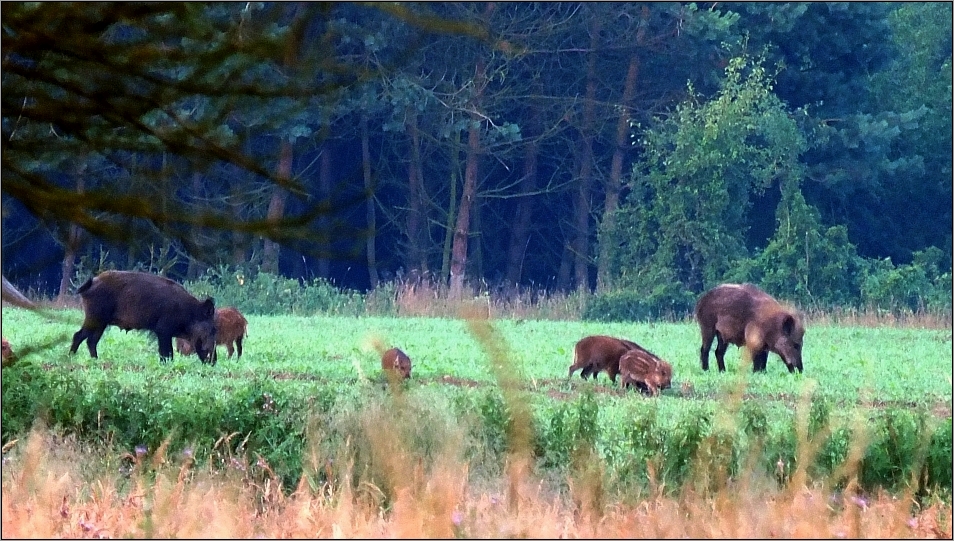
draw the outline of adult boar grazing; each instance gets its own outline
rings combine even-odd
[[[381,366],[385,373],[390,375],[399,376],[404,379],[409,379],[411,375],[412,363],[408,355],[398,348],[392,348],[383,352],[381,358]]]
[[[798,312],[783,306],[771,296],[752,284],[723,284],[712,289],[701,296],[695,307],[695,316],[700,326],[702,341],[700,357],[703,370],[708,370],[708,355],[714,338],[718,339],[716,354],[719,371],[725,371],[724,356],[729,343],[745,347],[752,358],[754,372],[765,371],[767,358],[770,351],[779,355],[790,372],[803,370],[801,351],[805,329]]]
[[[226,345],[227,353],[230,360],[236,348],[239,359],[243,354],[243,340],[247,333],[247,321],[237,308],[231,307],[216,309],[214,320],[216,329],[216,345]],[[176,337],[176,350],[183,355],[190,355],[195,351],[191,344],[186,338]],[[213,350],[212,365],[216,365],[217,357],[217,351]]]
[[[85,339],[92,358],[99,358],[96,347],[107,326],[113,325],[125,330],[150,330],[157,336],[160,360],[167,360],[173,357],[172,337],[182,337],[190,341],[202,362],[208,362],[214,350],[216,334],[214,322],[215,307],[213,299],[198,300],[179,284],[169,279],[154,274],[126,271],[106,271],[84,283],[78,290],[83,302],[85,317],[81,329],[74,334],[70,351],[72,355]]]
[[[624,388],[635,386],[644,392],[654,395],[658,395],[659,391],[670,387],[672,378],[672,368],[669,363],[641,347],[637,347],[629,350],[621,357],[619,362],[621,378],[621,383]]]
[[[611,381],[615,383],[620,366],[620,359],[628,350],[640,347],[632,342],[614,337],[599,335],[585,337],[577,342],[574,348],[573,362],[569,368],[568,378],[572,376],[575,371],[581,369],[581,378],[587,379],[591,374],[595,380],[600,371],[606,370]]]

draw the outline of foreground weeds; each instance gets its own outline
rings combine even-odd
[[[560,496],[515,459],[498,480],[470,480],[467,464],[460,460],[453,442],[428,466],[401,451],[402,444],[382,421],[375,436],[381,446],[384,475],[379,486],[363,480],[361,473],[345,467],[342,477],[313,487],[306,482],[285,496],[262,463],[256,471],[218,473],[194,469],[188,457],[171,457],[159,452],[147,460],[132,456],[111,465],[102,454],[38,427],[11,448],[4,458],[2,493],[2,536],[46,538],[250,538],[258,536],[273,538],[349,537],[354,538],[424,537],[432,538],[577,537],[628,538],[721,537],[778,538],[951,538],[952,507],[938,499],[920,509],[909,496],[860,495],[851,490],[832,492],[791,482],[781,486],[768,479],[742,479],[717,492],[701,493],[687,486],[677,496],[664,496],[661,490],[631,502],[585,499],[599,489],[581,472],[571,474],[570,485],[580,487]]]

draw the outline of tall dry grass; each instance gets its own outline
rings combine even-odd
[[[395,281],[395,302],[399,316],[431,317],[458,317],[462,312],[478,308],[494,319],[579,320],[585,306],[586,294],[581,292],[551,292],[541,289],[515,287],[505,291],[491,292],[486,284],[468,284],[464,286],[461,298],[451,298],[446,286],[436,281],[425,280],[409,281]]]
[[[946,313],[925,311],[921,312],[894,312],[870,307],[862,309],[850,308],[843,308],[824,311],[820,310],[813,310],[808,313],[808,318],[814,323],[828,325],[837,325],[867,327],[922,328],[927,329],[945,329],[950,330],[954,324],[951,311]]]
[[[493,290],[483,283],[466,285],[461,299],[450,298],[446,287],[438,282],[424,280],[395,282],[395,301],[398,316],[440,317],[457,317],[474,306],[478,306],[494,319],[580,320],[586,306],[588,293],[579,291],[565,292],[556,292],[539,289],[515,287],[504,290]],[[813,324],[854,326],[941,329],[951,329],[954,324],[954,318],[951,312],[896,312],[870,307],[860,308],[809,309],[805,315]],[[687,314],[683,321],[693,322],[692,314]]]
[[[921,509],[908,497],[883,494],[866,497],[837,493],[793,483],[780,487],[771,479],[749,475],[711,494],[686,486],[677,496],[668,496],[657,486],[633,502],[601,494],[599,485],[582,470],[571,474],[567,493],[555,492],[515,457],[502,478],[489,483],[472,480],[466,462],[459,458],[452,440],[442,455],[426,467],[403,451],[401,441],[382,419],[375,435],[386,475],[379,486],[364,481],[355,483],[350,470],[333,483],[311,488],[306,481],[286,496],[263,464],[256,473],[233,470],[221,473],[195,468],[188,459],[174,459],[158,452],[152,459],[135,464],[131,472],[108,467],[101,454],[38,428],[6,454],[2,477],[2,537],[7,538],[255,538],[391,538],[396,537],[467,538],[539,537],[554,538],[903,538],[951,538],[951,505],[939,501]]]

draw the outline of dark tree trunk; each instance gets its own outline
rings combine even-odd
[[[198,261],[195,255],[190,254],[186,276],[188,280],[195,280],[205,270],[206,266]],[[200,172],[194,172],[193,175],[192,187],[193,197],[197,200],[202,197],[202,181],[203,177]],[[197,226],[194,230],[198,230]]]
[[[405,263],[409,271],[413,269],[419,270],[423,274],[428,270],[427,257],[427,225],[420,149],[421,141],[416,112],[411,111],[407,123],[408,132],[410,136],[410,157],[408,165],[408,195],[409,207],[407,217],[408,252]]]
[[[444,230],[444,236],[442,248],[441,279],[443,284],[449,283],[451,260],[451,253],[457,217],[458,191],[459,182],[458,175],[460,160],[459,150],[461,135],[459,131],[455,131],[452,145],[451,145],[448,208]]]
[[[470,216],[476,193],[476,181],[480,148],[480,127],[472,125],[468,133],[468,143],[463,187],[459,205],[451,252],[450,285],[450,298],[461,299],[466,270],[468,243],[470,232]],[[479,119],[473,114],[472,118],[475,122]],[[482,63],[478,63],[478,71],[482,68]]]
[[[376,262],[376,249],[375,245],[376,225],[375,199],[372,185],[368,125],[368,119],[366,114],[362,114],[360,128],[361,132],[362,166],[365,194],[367,198],[366,205],[366,255],[369,273],[370,288],[376,288],[379,282],[379,277]]]
[[[231,232],[232,264],[236,266],[244,265],[248,260],[248,256],[247,235],[243,232],[234,228]],[[243,192],[237,180],[230,184],[230,200],[229,205],[233,221],[237,223],[243,222],[245,218],[242,214],[242,208]]]
[[[449,292],[451,298],[458,299],[462,296],[467,260],[468,243],[470,232],[470,215],[475,202],[477,179],[481,148],[480,135],[481,118],[475,113],[470,114],[472,122],[468,132],[468,140],[463,187],[459,205],[451,252],[451,260]],[[479,58],[476,63],[474,82],[476,92],[471,105],[476,111],[480,106],[485,84],[485,64],[483,58]]]
[[[278,228],[283,217],[288,194],[287,190],[277,184],[273,190],[267,212],[266,218],[272,228]],[[275,274],[279,274],[279,256],[280,244],[266,237],[263,247],[262,267],[264,271]],[[281,179],[287,180],[291,178],[292,164],[292,146],[290,141],[282,140],[277,175]]]
[[[586,84],[582,124],[580,129],[582,138],[582,153],[579,173],[578,188],[575,196],[574,211],[576,235],[573,245],[574,271],[577,289],[589,291],[590,209],[590,193],[592,188],[594,163],[593,150],[593,140],[596,127],[595,118],[597,81],[596,64],[600,25],[595,17],[591,29],[591,42],[587,61]]]
[[[69,293],[69,289],[74,271],[75,267],[75,261],[83,239],[83,233],[81,228],[75,224],[70,224],[61,267],[61,278],[57,297],[56,304],[60,306],[64,304]],[[85,160],[81,160],[82,165],[76,168],[77,182],[77,193],[82,194],[85,188]]]
[[[560,291],[569,291],[570,287],[571,271],[573,257],[572,254],[572,250],[569,240],[564,245],[561,256],[561,260],[557,276],[556,288]]]
[[[273,234],[279,233],[280,223],[284,217],[285,208],[288,196],[288,191],[280,185],[275,185],[269,204],[266,217]],[[279,243],[269,238],[265,238],[262,251],[262,270],[279,275],[280,247]],[[279,179],[287,182],[292,178],[293,152],[292,142],[284,138],[281,142],[278,167],[276,172]],[[303,37],[302,33],[293,33],[286,42],[283,63],[284,67],[290,71],[295,70],[297,63],[297,58]],[[290,16],[296,20],[300,5],[293,3],[288,5]]]
[[[528,248],[534,207],[537,199],[532,193],[536,188],[537,182],[537,170],[539,146],[538,140],[534,140],[527,145],[524,157],[524,173],[520,183],[520,192],[522,196],[518,199],[516,214],[512,227],[508,251],[506,274],[507,285],[516,285],[520,282],[524,260]]]
[[[321,153],[319,169],[319,197],[323,200],[327,200],[331,195],[331,173],[332,164],[331,160],[332,152],[330,145],[326,142]],[[323,217],[318,220],[319,227],[321,232],[321,237],[325,239],[322,243],[321,252],[330,253],[332,248],[331,241],[332,240],[328,230],[330,226],[327,218]],[[328,257],[320,257],[317,262],[318,267],[317,274],[323,278],[330,278],[330,261]]]
[[[622,188],[622,172],[624,155],[629,148],[629,137],[630,103],[634,97],[639,65],[638,55],[634,52],[630,60],[621,100],[621,109],[617,124],[615,144],[609,176],[605,184],[605,194],[602,225],[603,232],[615,230],[616,218],[615,212],[618,207],[620,192]],[[609,242],[601,242],[599,246],[599,254],[597,270],[597,290],[610,286],[612,280],[609,274],[609,266],[612,247]]]

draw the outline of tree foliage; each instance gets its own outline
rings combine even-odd
[[[770,188],[797,184],[800,178],[799,155],[806,147],[803,137],[784,106],[772,92],[771,78],[762,63],[738,56],[729,61],[721,88],[712,101],[704,102],[690,91],[691,97],[677,107],[674,114],[644,132],[640,137],[642,156],[635,166],[629,194],[622,205],[618,230],[604,232],[607,242],[611,239],[620,245],[617,265],[622,284],[650,290],[658,286],[679,287],[696,293],[723,280],[738,260],[748,256],[745,233],[750,224],[749,214],[767,210],[753,207],[753,197]]]
[[[2,203],[4,273],[20,285],[69,290],[69,278],[107,266],[151,269],[190,279],[217,265],[257,267],[305,282],[318,277],[361,290],[400,276],[430,277],[445,284],[451,268],[470,283],[555,289],[633,287],[662,313],[685,305],[703,288],[724,279],[750,279],[800,303],[895,298],[883,289],[897,281],[871,278],[923,267],[927,284],[951,266],[951,7],[936,3],[603,3],[325,4],[12,3],[3,10]],[[942,251],[936,274],[917,257],[933,247]]]

